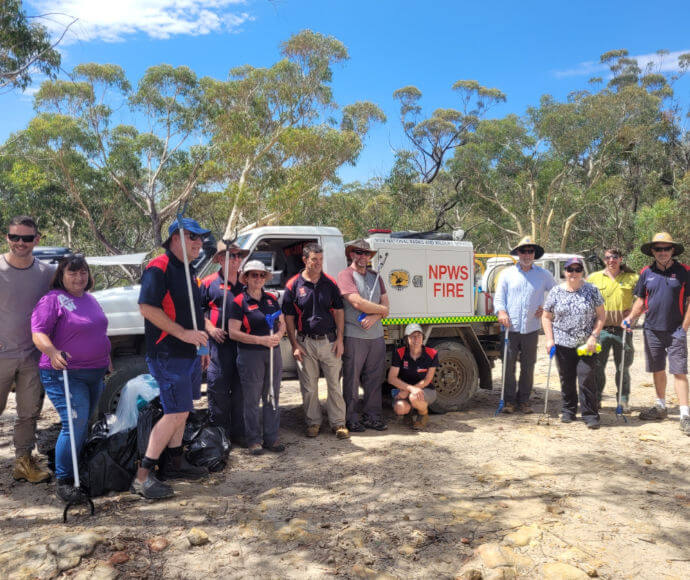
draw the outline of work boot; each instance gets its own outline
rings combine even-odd
[[[350,437],[349,431],[345,425],[339,425],[335,427],[334,426],[333,431],[338,439],[344,440],[345,439],[349,439]]]
[[[307,427],[306,434],[307,437],[312,438],[317,437],[319,433],[320,429],[320,425],[316,424],[312,424]]]
[[[375,417],[371,417],[366,414],[362,416],[362,425],[367,429],[373,429],[379,431],[383,431],[388,428],[385,422],[381,418]]]
[[[661,406],[657,404],[653,406],[642,410],[639,414],[639,420],[645,420],[660,421],[667,418],[668,413],[667,408]]]
[[[153,500],[169,498],[173,496],[174,492],[171,486],[158,480],[152,472],[150,472],[144,482],[139,482],[136,477],[134,479],[131,485],[130,491],[133,493],[138,494],[147,499]]]
[[[417,430],[423,430],[427,426],[429,419],[428,413],[424,414],[418,414],[416,420],[414,420],[412,425],[412,429]]]
[[[52,475],[50,471],[40,465],[36,459],[30,453],[16,458],[13,474],[13,478],[18,481],[25,481],[34,484],[50,481]]]
[[[159,474],[162,480],[184,479],[187,480],[197,480],[209,475],[209,471],[206,467],[193,465],[189,463],[184,454],[173,456],[167,450],[162,454],[159,466]]]
[[[518,410],[524,414],[533,414],[534,412],[529,402],[523,402],[518,404]]]
[[[511,414],[515,412],[515,404],[511,402],[505,402],[502,412],[507,414]]]

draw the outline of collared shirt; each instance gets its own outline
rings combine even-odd
[[[393,353],[391,365],[400,369],[398,374],[398,378],[409,385],[414,385],[425,378],[430,368],[439,367],[440,365],[438,355],[436,350],[430,347],[424,346],[422,350],[420,357],[414,360],[410,354],[409,347],[403,347],[396,349]],[[433,382],[426,387],[428,389],[434,389]]]
[[[142,276],[140,293],[138,303],[150,305],[162,309],[169,318],[186,329],[194,329],[193,325],[183,262],[167,249],[166,253],[155,258],[149,262]],[[162,330],[149,321],[145,319],[145,334],[147,354],[167,354],[171,356],[183,358],[193,358],[197,356],[196,347],[192,344],[186,343]],[[192,291],[197,323],[203,330],[203,315],[198,284],[192,282]],[[190,264],[189,269],[192,280],[196,280],[194,268]]]
[[[642,298],[645,302],[646,315],[645,313],[644,329],[672,332],[681,326],[685,310],[686,287],[690,276],[688,266],[673,259],[672,265],[665,270],[661,270],[657,267],[656,262],[642,270],[638,281],[633,292],[635,296]]]
[[[335,280],[322,272],[316,284],[307,281],[301,273],[292,277],[286,284],[283,299],[283,312],[287,315],[296,316],[296,328],[298,332],[314,335],[323,335],[336,331],[336,326],[332,311],[336,309],[343,310],[343,301]]]
[[[201,303],[206,315],[215,327],[221,328],[222,324],[222,310],[226,283],[220,271],[205,277],[201,280],[200,287]],[[237,295],[241,293],[245,286],[238,281],[234,284],[227,285],[227,292],[225,318],[225,327],[227,330],[227,322],[230,318],[229,313],[231,304]]]
[[[280,306],[276,297],[272,294],[262,290],[262,296],[258,301],[249,295],[246,289],[237,295],[231,304],[229,314],[229,319],[241,321],[241,330],[246,333],[257,336],[266,336],[270,334],[270,329],[266,319],[266,314],[271,314],[281,310]],[[266,347],[256,344],[247,344],[238,341],[238,348],[252,350],[264,350]],[[278,325],[276,320],[274,328]]]
[[[354,308],[345,296],[356,293],[368,301],[371,295],[371,303],[381,304],[381,298],[386,292],[385,286],[380,276],[375,288],[375,282],[377,275],[373,270],[367,269],[364,275],[360,274],[352,265],[338,274],[337,284],[343,297],[345,320],[344,336],[372,340],[384,337],[383,325],[379,320],[368,329],[362,328],[359,318],[361,312]]]
[[[588,278],[588,281],[598,288],[604,299],[604,305],[606,313],[605,326],[620,326],[624,318],[623,312],[631,310],[633,302],[633,290],[639,278],[639,274],[632,272],[626,272],[622,271],[613,279],[606,273],[606,269],[591,274]]]
[[[507,268],[501,273],[494,298],[494,311],[506,310],[511,322],[510,331],[526,334],[539,330],[541,321],[535,315],[539,307],[543,305],[546,293],[554,287],[556,283],[552,275],[541,267],[534,265],[529,270],[524,271],[517,262],[514,266]]]

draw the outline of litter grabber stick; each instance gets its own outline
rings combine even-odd
[[[626,343],[627,333],[631,332],[629,322],[624,321],[625,328],[623,332],[622,351],[621,359],[620,376],[618,388],[616,414],[617,419],[623,418],[624,422],[627,423],[627,419],[623,413],[623,407],[621,401],[625,367]]]
[[[504,342],[503,361],[502,378],[501,395],[498,407],[495,412],[494,416],[498,416],[504,408],[505,403],[504,399],[506,374],[507,358],[509,335],[509,328],[506,325],[504,333]]]
[[[69,387],[69,381],[67,368],[63,369],[63,380],[66,400],[70,445],[74,479],[74,488],[80,492],[75,494],[76,498],[66,504],[63,513],[63,522],[66,523],[68,509],[73,505],[88,503],[91,515],[94,515],[94,505],[91,499],[81,492],[77,453],[74,432],[73,419],[71,401],[71,395]],[[63,359],[67,360],[67,353],[61,352]]]
[[[227,246],[230,244],[226,244],[226,249],[224,259],[224,291],[223,296],[222,307],[221,330],[224,331],[225,329],[225,318],[226,309],[228,286],[228,279],[227,279],[229,267],[229,252]]]
[[[194,330],[199,331],[196,314],[196,310],[194,304],[191,275],[189,271],[189,262],[186,247],[186,241],[184,237],[184,230],[182,222],[184,212],[186,208],[186,204],[177,214],[177,218],[179,229],[185,268],[184,268],[189,301],[191,316]],[[197,346],[197,355],[201,356],[210,354],[207,346],[200,345],[202,346]]]
[[[276,410],[276,395],[275,384],[273,376],[274,363],[273,354],[274,347],[270,347],[269,362],[270,386],[268,395],[268,399],[274,411]],[[269,328],[270,337],[274,335],[274,327],[275,321],[279,318],[281,311],[279,310],[271,314],[264,315]]]
[[[548,406],[548,402],[550,382],[553,358],[555,354],[556,350],[556,346],[554,344],[549,351],[549,362],[547,374],[547,379],[545,395],[544,402],[544,409],[542,414],[538,420],[537,424],[542,424],[549,425]]]
[[[381,271],[384,266],[388,256],[388,253],[385,253],[382,260],[379,260],[378,269],[374,283],[368,297],[368,301],[372,301],[376,288],[380,278]],[[362,322],[367,315],[366,313],[362,312],[358,317],[358,321]]]

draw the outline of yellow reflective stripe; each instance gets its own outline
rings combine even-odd
[[[485,316],[452,316],[409,318],[386,318],[381,321],[384,326],[393,325],[404,325],[413,323],[422,324],[439,324],[460,323],[483,322],[497,322],[497,316]]]

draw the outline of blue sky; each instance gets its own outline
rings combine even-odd
[[[271,66],[279,57],[278,44],[305,27],[338,38],[347,46],[351,59],[334,70],[333,90],[340,106],[359,100],[372,100],[384,110],[389,121],[371,131],[356,167],[346,167],[339,173],[344,182],[386,176],[392,164],[393,149],[404,146],[393,90],[415,84],[424,94],[422,104],[426,110],[460,106],[450,86],[458,79],[473,79],[506,92],[508,102],[491,110],[490,117],[524,112],[527,107],[538,103],[541,94],[549,93],[562,100],[570,91],[585,88],[588,78],[605,73],[596,65],[601,52],[626,47],[633,56],[649,55],[662,48],[673,52],[690,52],[690,2],[686,0],[636,1],[583,0],[579,2],[514,1],[470,2],[459,0],[396,1],[390,0],[272,0],[24,0],[28,14],[61,13],[79,18],[61,46],[65,70],[81,62],[109,62],[121,65],[135,82],[149,66],[161,63],[190,66],[198,75],[226,78],[228,70],[237,65]],[[15,92],[0,96],[0,140],[23,127],[32,115],[31,90],[25,95]],[[690,104],[690,79],[682,79],[675,92],[686,110]]]

